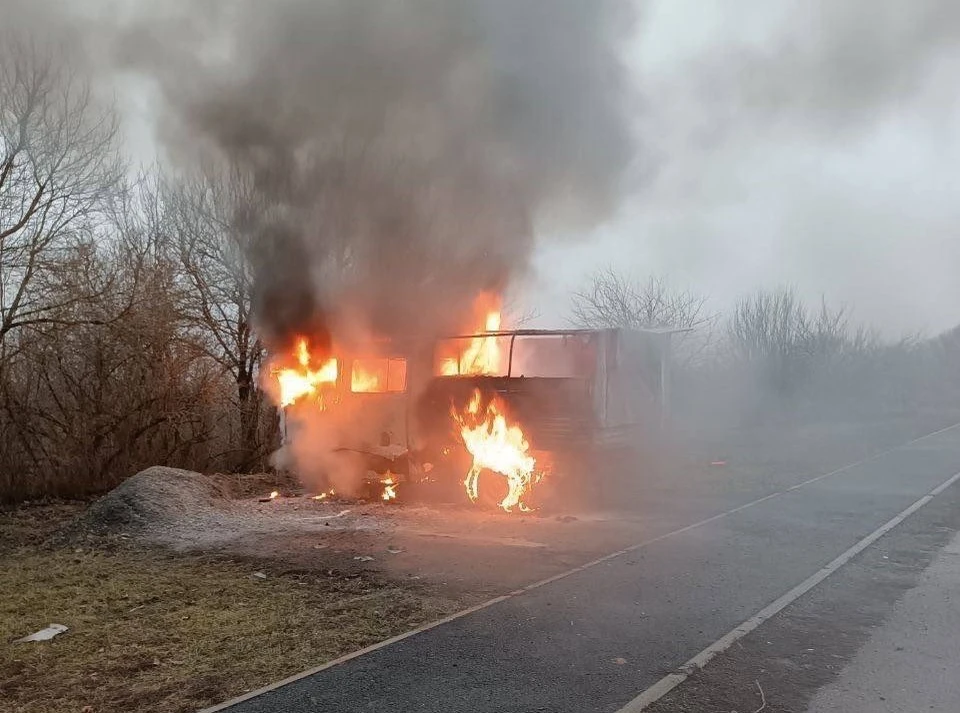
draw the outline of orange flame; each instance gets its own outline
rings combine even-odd
[[[270,500],[274,500],[280,496],[278,495],[280,495],[278,491],[272,491],[269,496]]]
[[[388,501],[396,499],[397,495],[396,489],[397,485],[395,480],[389,476],[380,481],[384,488],[381,496],[383,501]]]
[[[338,364],[335,358],[328,359],[322,363],[318,369],[311,369],[311,360],[307,339],[302,337],[297,340],[295,352],[298,368],[278,368],[273,370],[278,382],[280,393],[280,406],[285,407],[291,405],[304,397],[317,395],[320,387],[324,385],[332,385],[336,383],[338,376]]]
[[[448,357],[443,359],[440,366],[440,373],[444,376],[469,375],[496,375],[502,372],[501,350],[497,337],[491,336],[476,336],[471,339],[469,344],[459,357]],[[483,331],[488,333],[497,332],[501,326],[501,314],[498,309],[487,313],[484,324]]]
[[[319,501],[325,500],[335,495],[335,492],[332,488],[331,490],[312,496],[312,499]]]
[[[355,393],[372,393],[385,391],[385,385],[381,383],[381,379],[379,374],[375,372],[365,370],[361,364],[355,361],[351,373],[351,391]]]
[[[496,397],[491,399],[485,408],[482,407],[482,397],[478,388],[464,412],[460,414],[454,411],[454,418],[460,428],[460,434],[465,445],[472,458],[472,464],[464,482],[467,493],[472,502],[477,502],[479,495],[479,475],[484,470],[490,470],[506,477],[509,492],[498,505],[507,512],[517,508],[522,511],[530,511],[523,501],[536,481],[535,473],[536,459],[529,453],[530,447],[519,425],[509,423]]]

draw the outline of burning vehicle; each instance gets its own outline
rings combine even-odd
[[[493,330],[438,341],[434,375],[415,404],[417,425],[433,459],[442,460],[443,453],[454,461],[462,443],[472,458],[465,483],[470,500],[478,501],[481,472],[488,470],[505,476],[508,487],[499,504],[503,509],[526,508],[537,485],[545,478],[592,476],[574,472],[574,464],[588,463],[595,454],[611,449],[628,447],[641,431],[655,426],[659,407],[658,382],[660,350],[650,334],[620,329],[578,330]],[[451,415],[456,428],[448,427]]]
[[[312,346],[309,337],[299,336],[290,355],[273,356],[271,373],[275,398],[280,408],[281,435],[284,445],[315,447],[315,456],[327,470],[365,474],[362,490],[369,496],[376,492],[384,501],[396,498],[399,479],[410,475],[407,396],[408,390],[408,358],[395,344],[387,341],[359,346],[341,346],[335,356]],[[308,443],[319,435],[323,435],[323,443]]]
[[[440,487],[444,450],[473,452],[470,466],[456,477],[460,492],[482,499],[489,471],[525,490],[542,482],[549,427],[589,422],[590,439],[628,422],[616,415],[614,375],[605,365],[608,336],[597,336],[581,356],[596,366],[558,376],[538,374],[520,363],[533,344],[591,342],[589,335],[513,336],[502,329],[497,306],[477,315],[469,310],[479,294],[505,295],[532,272],[538,247],[562,236],[584,235],[614,216],[639,164],[634,159],[637,132],[632,74],[620,55],[633,21],[629,3],[448,3],[342,2],[294,2],[282,13],[272,3],[216,4],[195,43],[195,83],[176,82],[156,51],[139,53],[135,66],[149,74],[169,110],[170,131],[161,131],[178,175],[189,177],[189,200],[170,203],[201,208],[195,215],[229,240],[230,251],[209,251],[218,272],[223,258],[240,287],[222,288],[229,304],[251,298],[237,320],[254,329],[271,354],[260,381],[283,413],[284,444],[274,463],[293,467],[312,488],[358,491],[348,472],[360,470],[382,496],[403,498],[410,481]],[[462,367],[498,349],[504,364],[479,376]],[[460,330],[484,336],[451,341],[437,338]],[[466,347],[435,361],[436,348]],[[193,201],[193,174],[204,186]],[[499,499],[516,510],[524,498]]]
[[[574,464],[589,463],[594,454],[630,447],[641,433],[656,428],[669,387],[669,330],[582,329],[568,330],[502,329],[499,309],[488,312],[481,331],[429,341],[383,342],[358,348],[341,348],[336,356],[314,357],[306,339],[297,340],[293,362],[274,371],[285,419],[284,438],[295,440],[297,423],[306,418],[327,418],[334,466],[362,472],[363,492],[390,500],[402,492],[429,489],[437,496],[445,492],[510,511],[528,511],[536,506],[539,487],[544,481],[595,475],[575,472]]]

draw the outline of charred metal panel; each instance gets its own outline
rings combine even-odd
[[[462,409],[468,402],[476,389],[489,396],[496,395],[502,400],[510,416],[521,424],[530,443],[541,450],[561,450],[580,447],[591,442],[598,423],[594,414],[591,381],[580,379],[481,377],[438,377],[432,381],[423,395],[418,399],[416,416],[420,432],[425,440],[433,442],[452,443],[458,441],[450,415],[453,408]]]

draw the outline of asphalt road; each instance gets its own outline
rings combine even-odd
[[[618,711],[644,691],[960,471],[960,427],[922,439],[816,480],[792,476],[769,480],[769,491],[739,505],[718,500],[716,511],[698,521],[670,523],[635,548],[545,584],[508,597],[472,613],[227,707],[231,713],[402,711],[432,713],[471,711],[577,713]],[[852,561],[849,576],[845,566],[796,602],[803,615],[775,657],[779,662],[808,649],[804,631],[819,632],[818,644],[853,621],[862,629],[890,607],[955,528],[960,484],[946,489]],[[662,710],[698,710],[720,684],[709,684],[709,665],[703,676],[680,685],[672,694],[676,705]],[[869,587],[878,575],[863,563],[881,559],[879,553],[895,539],[904,564],[896,585]],[[789,609],[750,636],[751,665],[774,667],[758,642],[797,614]],[[806,700],[824,680],[813,675],[797,677],[791,700]],[[857,637],[853,634],[833,663],[855,655]],[[650,516],[665,524],[662,510]],[[739,688],[756,696],[749,682]],[[718,671],[731,662],[718,659]]]
[[[835,681],[818,692],[808,708],[809,713],[897,713],[914,710],[954,713],[960,709],[960,689],[956,677],[958,659],[957,634],[960,630],[960,607],[956,606],[957,594],[960,590],[960,537],[955,537],[923,574],[917,586],[905,594],[885,623],[875,628],[867,642]]]

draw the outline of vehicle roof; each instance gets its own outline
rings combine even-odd
[[[641,334],[668,334],[690,332],[692,328],[661,327],[651,328],[630,328],[614,327],[591,329],[587,328],[565,329],[530,329],[502,330],[447,336],[440,339],[462,339],[492,337],[523,336],[572,336],[598,334],[606,332],[631,332]]]

